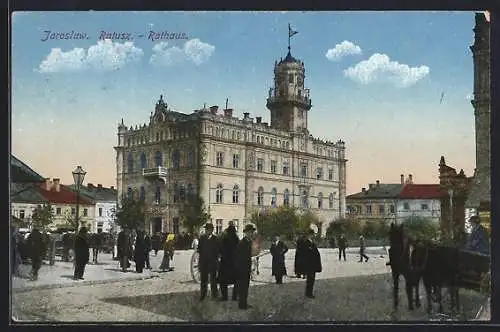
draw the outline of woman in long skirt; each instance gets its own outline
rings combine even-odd
[[[168,234],[167,238],[164,243],[164,254],[162,262],[160,266],[160,270],[163,272],[171,270],[170,266],[170,262],[173,258],[174,250],[174,241],[175,237],[174,234]]]

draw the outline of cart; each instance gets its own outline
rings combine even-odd
[[[466,250],[460,250],[458,260],[458,277],[459,287],[462,288],[484,293],[490,291],[490,279],[491,273],[490,256],[488,255]]]

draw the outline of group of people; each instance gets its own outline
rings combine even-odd
[[[346,248],[348,247],[348,243],[346,238],[344,234],[341,234],[337,240],[338,256],[339,261],[343,260],[346,261]],[[365,253],[366,249],[366,243],[365,239],[363,235],[359,235],[359,255],[360,257],[359,262],[368,262],[369,258]],[[330,246],[331,248],[335,248],[336,246],[334,237],[331,237],[329,241]]]

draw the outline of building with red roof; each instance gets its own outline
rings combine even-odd
[[[401,192],[397,195],[396,218],[398,224],[402,223],[412,217],[423,218],[439,223],[441,218],[441,199],[445,198],[449,194],[443,190],[439,184],[419,184],[407,183],[402,188]]]

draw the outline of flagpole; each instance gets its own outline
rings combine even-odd
[[[288,27],[288,49],[289,53],[291,50],[290,43],[291,35],[290,37],[291,33],[291,27],[289,22]]]

